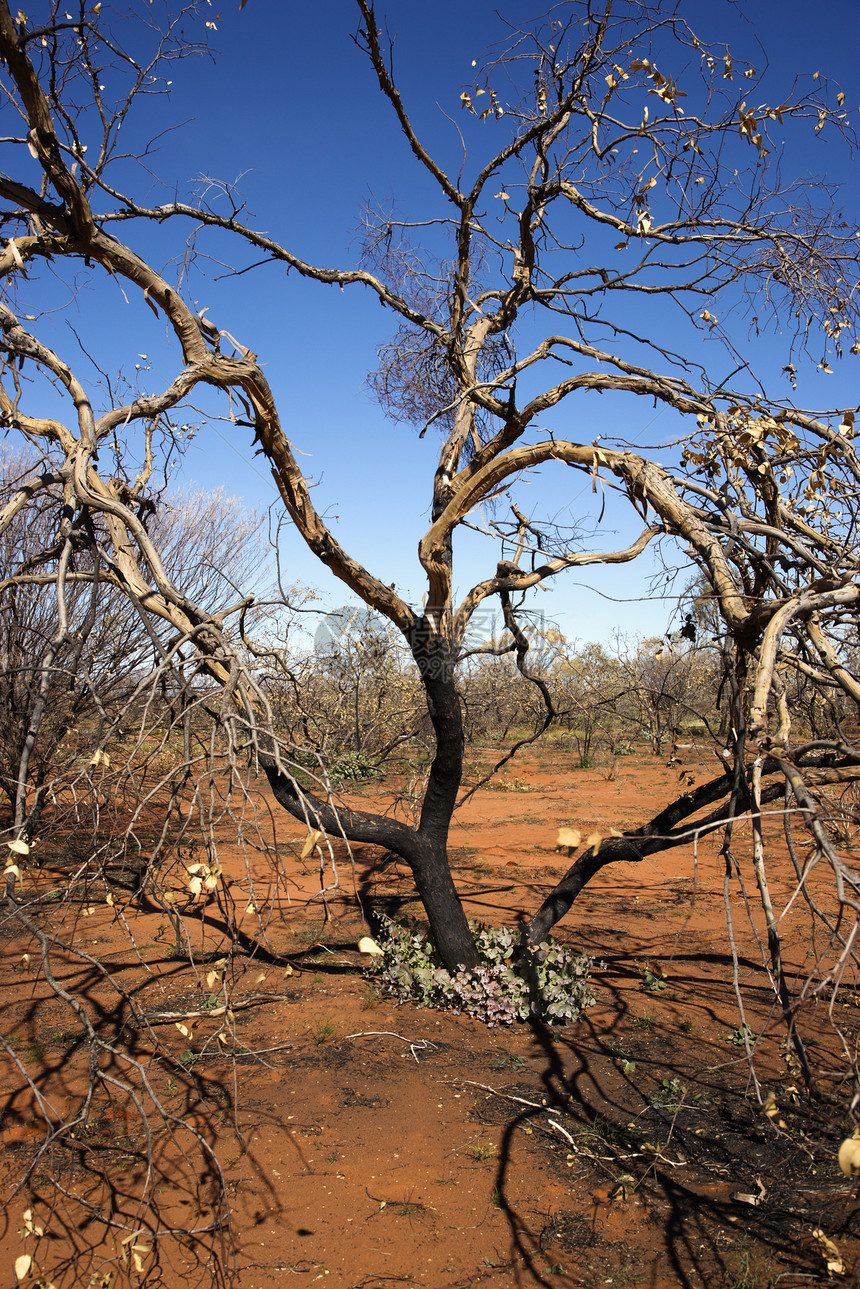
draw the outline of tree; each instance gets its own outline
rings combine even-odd
[[[704,652],[695,646],[670,639],[641,640],[632,645],[627,639],[618,641],[619,664],[626,681],[626,705],[633,724],[646,734],[655,755],[662,755],[667,739],[674,745],[679,740],[684,720],[697,720],[706,724],[709,712],[713,707],[715,696]]]
[[[426,720],[421,697],[408,665],[400,634],[372,614],[345,606],[324,616],[316,629],[313,650],[290,648],[289,633],[284,643],[250,643],[259,665],[257,679],[266,694],[279,735],[294,747],[298,756],[310,761],[334,780],[344,777],[362,777],[362,772],[373,772],[397,750],[419,740]]]
[[[369,213],[360,264],[322,268],[253,226],[237,195],[228,189],[228,209],[176,199],[154,207],[124,188],[117,129],[161,74],[159,62],[189,52],[181,23],[141,35],[143,54],[133,57],[96,11],[52,9],[43,23],[0,6],[0,46],[8,100],[21,116],[16,157],[35,156],[42,176],[34,187],[25,171],[0,178],[7,242],[0,265],[8,289],[0,313],[5,363],[0,401],[4,424],[37,445],[65,486],[65,512],[49,563],[61,588],[82,521],[97,515],[104,529],[103,577],[191,642],[211,678],[223,685],[283,808],[319,828],[387,847],[409,862],[443,961],[473,967],[477,954],[447,866],[446,837],[461,785],[464,737],[457,670],[470,620],[481,603],[498,596],[519,672],[539,686],[519,605],[525,592],[573,567],[633,560],[657,538],[673,540],[710,589],[723,634],[734,729],[729,766],[706,788],[677,799],[644,828],[584,853],[529,925],[529,938],[540,941],[595,870],[617,858],[637,859],[688,839],[687,820],[706,832],[752,810],[755,870],[767,916],[775,990],[789,1007],[764,869],[760,806],[793,793],[820,853],[852,892],[857,884],[821,827],[816,785],[857,778],[860,755],[843,731],[798,743],[782,675],[793,670],[858,704],[860,683],[845,652],[860,592],[856,578],[857,479],[853,410],[813,415],[767,393],[737,356],[738,315],[747,309],[755,330],[772,321],[787,333],[789,375],[809,351],[825,365],[858,348],[856,282],[860,243],[823,182],[784,183],[778,159],[798,128],[854,143],[842,101],[820,77],[760,106],[757,71],[696,37],[682,9],[638,0],[574,0],[484,59],[461,98],[463,112],[485,122],[456,174],[432,155],[414,127],[371,5],[357,0],[359,46],[433,195],[415,224]],[[436,746],[419,819],[415,827],[299,791],[268,725],[265,697],[226,639],[218,615],[171,575],[139,511],[140,496],[103,472],[98,454],[115,441],[146,455],[157,436],[179,446],[190,399],[222,393],[232,434],[253,434],[293,526],[324,566],[401,633],[419,673]],[[370,291],[396,320],[394,338],[383,342],[375,388],[386,409],[441,434],[429,487],[430,522],[418,548],[427,594],[419,609],[347,551],[317,508],[260,360],[184,296],[182,276],[159,272],[149,246],[187,239],[193,256],[212,238],[232,246],[237,270],[261,257],[310,281]],[[70,262],[81,274],[108,274],[163,320],[182,352],[172,377],[125,398],[97,395],[12,301],[30,295],[29,275],[48,262]],[[455,538],[480,504],[501,499],[524,474],[547,466],[619,493],[641,518],[641,534],[627,549],[582,551],[520,499],[493,525],[502,542],[481,580],[455,597]],[[677,416],[685,447],[673,464],[662,464],[624,442],[593,442],[588,408],[597,395],[617,400],[619,424],[656,403]],[[706,336],[733,355],[734,378],[695,362],[690,344]],[[37,503],[47,485],[34,478],[5,505],[0,528]],[[687,337],[686,354],[660,340],[662,321],[674,311]],[[184,28],[207,22],[193,6],[183,11]],[[87,153],[82,139],[92,128],[100,142]],[[836,953],[853,951],[840,929]]]
[[[589,644],[583,648],[562,657],[557,668],[563,689],[564,704],[568,712],[567,719],[576,743],[580,764],[584,767],[591,764],[594,749],[602,740],[612,752],[619,736],[619,704],[627,688],[618,660],[601,645]]]
[[[0,458],[0,504],[11,502],[25,479],[39,477],[38,503],[18,512],[0,535],[4,580],[0,588],[0,788],[8,801],[17,836],[37,832],[48,793],[56,799],[77,765],[89,763],[95,749],[120,725],[143,677],[157,666],[167,632],[151,629],[132,600],[107,574],[100,553],[107,538],[99,516],[79,513],[70,529],[65,562],[59,581],[51,565],[57,554],[56,534],[63,526],[64,499],[61,475],[38,471],[38,460],[6,452]],[[187,591],[225,609],[236,596],[235,585],[250,586],[262,553],[255,534],[260,522],[223,494],[166,493],[150,516],[144,503],[138,508],[166,566]]]

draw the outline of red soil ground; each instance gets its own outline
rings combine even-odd
[[[369,848],[356,849],[354,872],[340,847],[339,883],[322,907],[313,862],[299,860],[304,830],[277,814],[280,876],[253,854],[249,877],[236,842],[219,855],[249,952],[231,954],[223,914],[215,902],[187,917],[195,955],[176,955],[169,917],[149,901],[66,896],[33,908],[40,926],[74,936],[76,955],[54,948],[50,964],[67,1000],[48,989],[29,938],[8,919],[3,925],[3,1036],[13,1051],[0,1084],[4,1224],[0,1233],[0,1268],[10,1286],[16,1257],[33,1255],[25,1285],[206,1287],[234,1280],[243,1289],[310,1284],[385,1289],[391,1286],[625,1286],[758,1289],[858,1283],[858,1189],[836,1169],[836,1150],[849,1125],[848,1059],[834,1033],[827,1001],[811,1002],[800,1012],[820,1081],[820,1098],[805,1096],[762,965],[761,916],[747,917],[737,879],[729,892],[738,953],[736,972],[755,1042],[759,1097],[743,1049],[726,924],[723,865],[713,841],[601,872],[556,932],[594,958],[597,1002],[575,1026],[491,1029],[464,1017],[396,1005],[376,993],[355,946],[366,929],[355,894],[379,908],[418,912],[405,868]],[[559,825],[605,832],[642,823],[677,792],[678,767],[641,754],[618,761],[617,774],[572,768],[572,753],[558,746],[509,767],[497,788],[481,790],[458,817],[451,843],[457,883],[471,917],[507,925],[535,909],[567,865],[553,850]],[[801,899],[781,923],[790,972],[800,981],[815,953]],[[845,981],[834,1012],[850,1045],[857,1034],[853,992]],[[58,854],[25,877],[25,892],[58,887]],[[795,885],[785,857],[769,869],[775,902],[784,907]],[[91,1059],[113,1078],[85,1101]],[[713,775],[712,765],[690,750],[687,768],[698,782]],[[382,806],[389,789],[378,785],[355,794],[369,807]],[[80,1006],[105,1044],[91,1057]],[[76,1120],[51,1138],[45,1123]],[[223,979],[232,1008],[225,1028]],[[778,857],[779,819],[771,825]]]

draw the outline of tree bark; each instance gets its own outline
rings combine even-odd
[[[436,638],[430,643],[416,643],[413,649],[421,674],[436,739],[436,748],[417,830],[388,817],[332,805],[308,792],[299,792],[293,780],[279,769],[274,758],[265,752],[258,757],[277,801],[294,817],[335,836],[340,834],[351,840],[379,845],[401,856],[409,864],[430,925],[430,931],[443,964],[451,973],[462,967],[474,970],[479,961],[474,941],[448,864],[447,845],[450,823],[462,777],[464,741],[460,700],[447,647]]]
[[[570,909],[581,891],[603,867],[616,862],[639,862],[647,857],[690,842],[694,829],[700,837],[724,825],[738,812],[737,804],[731,797],[732,780],[730,774],[725,774],[678,798],[644,825],[621,836],[606,838],[595,851],[591,846],[579,856],[527,924],[525,931],[526,943],[532,946],[544,942],[552,928]],[[763,790],[762,803],[775,800],[784,795],[786,785],[781,781]],[[730,798],[705,817],[679,827],[681,823],[728,794]],[[768,767],[773,773],[778,767],[773,764]]]

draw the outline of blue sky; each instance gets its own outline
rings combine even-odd
[[[175,68],[171,93],[126,127],[126,144],[135,152],[153,128],[171,128],[145,166],[123,166],[123,178],[141,199],[157,205],[207,179],[238,183],[257,224],[309,262],[347,268],[356,258],[355,228],[366,200],[394,201],[410,218],[439,213],[440,203],[410,155],[369,66],[351,38],[358,21],[350,0],[317,4],[249,0],[240,14],[237,0],[212,1],[214,59],[187,60]],[[278,265],[225,277],[228,247],[216,238],[209,244],[214,261],[188,281],[191,295],[213,320],[260,356],[280,404],[285,428],[317,487],[313,498],[344,546],[415,603],[424,587],[415,549],[426,521],[438,440],[387,420],[364,386],[378,347],[390,337],[395,321],[362,287],[344,290],[301,281]],[[461,155],[458,125],[478,148],[490,130],[494,148],[502,143],[503,123],[479,126],[459,111],[459,95],[483,49],[502,33],[496,11],[524,26],[542,8],[521,3],[379,0],[376,16],[395,34],[395,71],[414,125],[445,164],[456,171]],[[743,0],[691,7],[701,37],[723,41],[762,68],[759,40],[769,54],[773,100],[785,97],[797,74],[819,71],[839,82],[858,126],[860,7],[855,0],[829,0],[817,7],[803,0]],[[573,640],[609,640],[614,630],[654,635],[664,629],[672,607],[671,589],[647,586],[660,573],[659,556],[630,565],[561,575],[533,602]],[[153,365],[153,378],[167,372],[163,328],[138,301],[103,286],[75,296],[75,322],[97,347],[106,369]],[[224,485],[250,507],[265,509],[276,494],[263,462],[253,457],[247,431],[211,423],[191,444],[182,468],[183,479],[205,487]],[[684,432],[679,420],[629,399],[619,405],[602,402],[576,430],[586,440],[622,429],[637,444],[660,445]],[[577,474],[546,469],[522,484],[519,503],[587,524],[603,502]],[[856,367],[843,365],[832,377],[803,371],[796,399],[816,408],[856,403]],[[847,155],[828,138],[814,138],[810,126],[792,163],[797,174],[821,174],[851,184]],[[318,587],[330,607],[349,598],[293,534],[283,545],[287,577]],[[468,535],[457,544],[461,590],[492,571],[497,553]],[[176,230],[160,225],[145,232],[118,229],[159,265],[183,251]],[[627,545],[638,530],[636,519],[610,499],[597,542],[608,549]],[[782,362],[779,338],[770,338],[757,351],[766,373],[775,376]],[[711,343],[698,339],[695,360],[727,365]],[[52,323],[56,344],[70,346],[70,335],[59,315]],[[856,204],[856,180],[845,204]]]

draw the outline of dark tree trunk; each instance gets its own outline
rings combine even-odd
[[[442,963],[452,972],[461,966],[471,970],[479,964],[476,947],[449,868],[447,852],[448,831],[462,776],[464,742],[461,707],[448,651],[434,642],[434,646],[415,645],[413,649],[427,696],[428,708],[436,738],[436,748],[417,830],[386,817],[340,807],[337,812],[326,802],[308,793],[299,793],[290,777],[278,770],[274,757],[264,754],[259,758],[277,800],[291,815],[335,836],[341,833],[350,840],[377,844],[401,856],[410,865]]]
[[[462,778],[464,747],[461,700],[456,688],[450,654],[444,645],[436,641],[430,649],[413,648],[427,697],[428,709],[436,740],[436,750],[426,789],[417,834],[423,852],[420,864],[413,863],[412,867],[440,956],[448,969],[461,965],[471,969],[479,964],[473,937],[451,875],[447,852],[450,823]],[[426,897],[421,885],[427,888]]]
[[[525,937],[529,946],[544,942],[552,928],[569,910],[582,889],[603,867],[616,862],[637,862],[651,855],[691,842],[694,829],[703,836],[725,825],[739,810],[732,796],[733,776],[725,774],[680,797],[639,829],[629,831],[624,836],[605,838],[595,853],[592,847],[580,854],[526,926]],[[785,792],[784,781],[769,786],[762,794],[762,803],[779,799]],[[706,816],[678,827],[705,807],[719,801],[723,803]],[[774,762],[765,762],[765,772],[773,772],[778,768]]]

